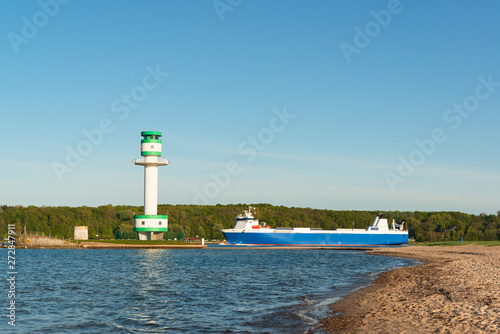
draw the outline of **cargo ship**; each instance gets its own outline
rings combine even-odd
[[[272,228],[265,223],[260,224],[258,219],[254,218],[255,208],[250,207],[236,217],[236,223],[233,229],[221,229],[229,245],[266,245],[271,246],[276,245],[299,246],[369,246],[398,245],[408,243],[408,231],[406,223],[396,224],[393,218],[390,228],[387,219],[381,214],[376,216],[372,224],[367,229],[357,229],[339,228],[332,230],[325,230],[318,228],[312,228],[300,227],[290,228],[280,227]]]

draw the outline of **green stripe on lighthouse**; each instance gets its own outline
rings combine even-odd
[[[161,156],[161,151],[141,151],[141,155],[144,156],[151,156],[149,155],[157,156]]]
[[[168,228],[164,227],[166,228],[147,227],[137,227],[139,228],[134,228],[134,231],[139,232],[168,232]]]
[[[168,219],[168,216],[166,215],[134,215],[133,218],[136,219]]]
[[[141,136],[162,136],[162,132],[156,131],[142,131],[141,134]]]

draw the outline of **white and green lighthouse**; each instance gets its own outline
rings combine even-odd
[[[157,215],[158,191],[158,166],[168,165],[168,160],[160,159],[162,150],[162,143],[161,139],[162,133],[157,131],[144,131],[140,133],[143,138],[141,141],[141,155],[145,158],[132,160],[135,165],[140,165],[145,167],[144,178],[144,215],[134,215],[134,231],[138,232],[139,236],[139,240],[161,240],[163,237],[163,233],[168,231],[168,215]]]

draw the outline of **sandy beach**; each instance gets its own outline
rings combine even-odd
[[[346,297],[340,301],[331,305],[332,316],[322,321],[322,328],[333,333],[500,333],[500,247],[490,247],[474,245],[464,246],[414,246],[386,249],[376,249],[370,254],[389,255],[419,259],[425,263],[414,267],[399,269],[384,273],[377,278],[374,284]]]

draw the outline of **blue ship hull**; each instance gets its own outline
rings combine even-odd
[[[292,232],[286,233],[266,233],[249,231],[247,232],[223,232],[229,244],[256,245],[286,245],[309,246],[339,246],[362,245],[396,245],[408,243],[408,233],[347,233],[343,232],[335,233],[296,233]]]

